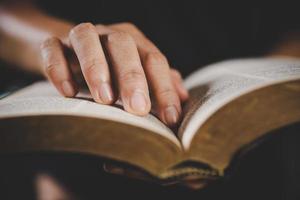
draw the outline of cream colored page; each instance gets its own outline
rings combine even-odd
[[[276,82],[300,78],[300,60],[296,59],[279,58],[275,59],[268,58],[268,59],[259,58],[257,59],[239,59],[226,61],[211,65],[197,71],[190,76],[185,81],[185,85],[191,92],[191,98],[187,106],[188,108],[179,132],[184,149],[188,149],[195,134],[202,124],[215,112],[220,108],[235,98],[252,90],[272,84]]]
[[[172,141],[180,147],[180,144],[178,140],[174,135],[172,131],[156,118],[152,115],[148,115],[144,117],[135,116],[116,107],[98,104],[92,101],[89,95],[81,93],[75,98],[68,98],[62,97],[50,83],[43,81],[34,84],[19,91],[12,95],[0,100],[0,118],[19,116],[38,115],[64,115],[83,116],[101,118],[121,122],[148,129],[165,137]]]

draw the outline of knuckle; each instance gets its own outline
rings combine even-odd
[[[119,23],[119,25],[127,28],[133,29],[137,29],[137,28],[133,23],[129,22],[121,22],[123,23]]]
[[[95,61],[91,60],[93,61],[86,62],[81,68],[82,68],[82,72],[86,81],[91,84],[97,84],[100,80],[100,70],[98,65]]]
[[[108,42],[116,43],[125,42],[132,42],[133,40],[133,39],[130,34],[129,34],[125,32],[119,31],[120,32],[115,32],[108,34],[108,37],[107,35]]]
[[[54,74],[56,70],[56,69],[59,64],[47,64],[49,65],[45,65],[45,73],[50,76]]]
[[[41,43],[40,48],[43,50],[48,49],[54,46],[55,45],[60,44],[59,39],[55,37],[50,37],[46,39]]]
[[[168,63],[167,59],[166,58],[162,53],[158,52],[149,52],[151,53],[147,53],[145,59],[146,64],[147,66],[151,65],[149,66],[162,65],[167,65]]]
[[[181,78],[181,75],[179,71],[175,69],[171,69],[171,72],[175,77],[180,78]]]
[[[81,34],[86,32],[95,30],[95,28],[93,24],[89,22],[84,22],[86,23],[81,23],[76,26],[73,28],[71,30],[69,34],[71,36],[76,36],[81,35]]]
[[[93,59],[91,60],[86,60],[82,62],[82,66],[81,66],[83,71],[90,73],[95,73],[97,68],[97,65],[95,60]]]
[[[129,70],[131,71],[127,71],[120,74],[120,78],[121,82],[135,82],[143,80],[145,77],[143,73],[137,70]]]
[[[171,97],[174,97],[175,93],[174,89],[169,87],[167,88],[165,88],[158,91],[158,96],[162,97],[161,98],[161,99],[165,99],[169,101],[169,100],[173,98]]]
[[[130,22],[120,22],[122,23],[118,23],[111,25],[111,27],[117,30],[125,30],[130,33],[133,34],[139,35],[142,34],[142,33],[136,25]]]

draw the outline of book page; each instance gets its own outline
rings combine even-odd
[[[227,103],[240,96],[258,88],[279,82],[295,79],[300,79],[300,59],[276,58],[258,58],[256,59],[239,59],[226,61],[211,65],[197,71],[189,76],[185,81],[185,86],[189,89],[191,98],[184,109],[186,112],[183,121],[179,130],[179,136],[182,142],[184,149],[188,149],[194,136],[199,128],[212,114]]]
[[[94,102],[89,94],[85,93],[80,93],[74,98],[66,98],[60,95],[54,87],[48,81],[41,81],[43,82],[38,82],[19,91],[5,98],[0,100],[0,119],[3,118],[20,116],[39,115],[63,115],[82,116],[99,118],[111,120],[128,124],[150,130],[167,138],[180,147],[181,146],[178,140],[172,131],[161,122],[157,118],[150,114],[144,117],[139,117],[124,111],[120,105],[112,106],[102,105]]]

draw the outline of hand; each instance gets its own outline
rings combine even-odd
[[[150,112],[151,107],[150,92],[153,106],[158,117],[165,123],[170,126],[175,125],[180,118],[181,112],[181,102],[188,98],[188,94],[182,83],[181,75],[175,70],[170,68],[167,59],[151,41],[147,39],[143,33],[137,29],[137,27],[129,23],[124,23],[109,25],[93,25],[90,23],[82,23],[72,28],[67,38],[51,37],[44,41],[41,46],[42,56],[46,74],[49,79],[55,86],[62,95],[69,97],[75,96],[78,90],[78,86],[74,78],[76,75],[76,71],[81,71],[93,98],[97,102],[103,104],[112,104],[118,97],[122,100],[125,110],[136,115],[144,115]],[[72,52],[74,56],[67,56],[66,51]],[[113,87],[114,81],[117,89]]]

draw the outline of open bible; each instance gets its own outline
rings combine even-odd
[[[68,152],[95,155],[122,167],[132,167],[132,170],[140,170],[145,176],[162,182],[179,181],[190,175],[204,183],[222,177],[234,158],[273,130],[300,122],[300,60],[288,58],[254,58],[230,60],[207,66],[191,74],[184,82],[190,93],[190,98],[184,106],[184,114],[183,119],[177,131],[173,132],[153,115],[138,117],[124,111],[120,105],[111,106],[101,105],[93,102],[88,94],[81,93],[75,98],[65,98],[59,95],[53,86],[45,81],[35,83],[0,100],[0,153],[37,152]]]

